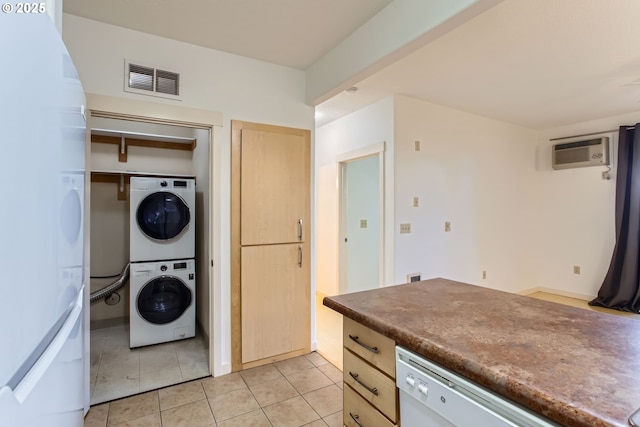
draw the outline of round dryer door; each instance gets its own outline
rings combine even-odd
[[[169,323],[179,318],[185,311],[190,306],[192,298],[190,289],[178,278],[170,276],[161,276],[150,281],[144,285],[138,295],[137,304],[137,308],[141,317],[147,321],[154,324],[164,324]]]
[[[189,208],[185,203],[181,197],[169,192],[156,192],[144,198],[138,206],[136,216],[138,225],[143,233],[152,239],[161,240],[169,240],[179,235],[185,227],[187,227],[190,221],[190,213]]]

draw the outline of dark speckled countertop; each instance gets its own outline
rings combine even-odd
[[[563,425],[587,427],[610,426],[628,426],[628,417],[640,407],[640,321],[573,307],[443,279],[432,279],[420,282],[325,298],[324,305],[395,340],[397,344],[417,353]]]

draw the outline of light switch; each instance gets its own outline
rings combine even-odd
[[[367,228],[367,220],[365,219],[361,219],[360,222],[360,228]]]

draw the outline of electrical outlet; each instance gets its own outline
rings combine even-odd
[[[400,234],[406,234],[411,233],[411,227],[410,223],[403,223],[405,224],[400,224]]]
[[[413,196],[413,207],[418,207],[419,205],[419,197],[415,196],[414,198]]]
[[[367,228],[367,220],[365,219],[361,219],[360,222],[360,228]]]
[[[451,224],[448,220],[447,222],[445,222],[444,226],[445,232],[450,232],[451,230]]]
[[[573,266],[573,273],[578,275],[581,274],[581,267],[576,265],[577,266]]]
[[[482,271],[482,279],[486,279],[487,275],[486,271]]]
[[[415,147],[415,151],[420,151],[421,147],[420,145],[421,145],[420,141],[419,140],[415,140],[414,143]]]

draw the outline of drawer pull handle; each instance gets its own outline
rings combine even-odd
[[[357,415],[355,415],[350,412],[349,413],[350,416],[356,424],[360,427],[365,427],[357,420],[359,420],[359,416]]]
[[[359,379],[359,374],[355,374],[350,371],[349,374],[355,381],[366,389],[370,392],[377,396],[379,395],[377,388],[373,387],[371,387]]]
[[[379,352],[378,347],[371,347],[359,341],[359,337],[358,336],[354,336],[349,334],[349,338],[359,345],[368,350],[376,354],[380,353]]]

